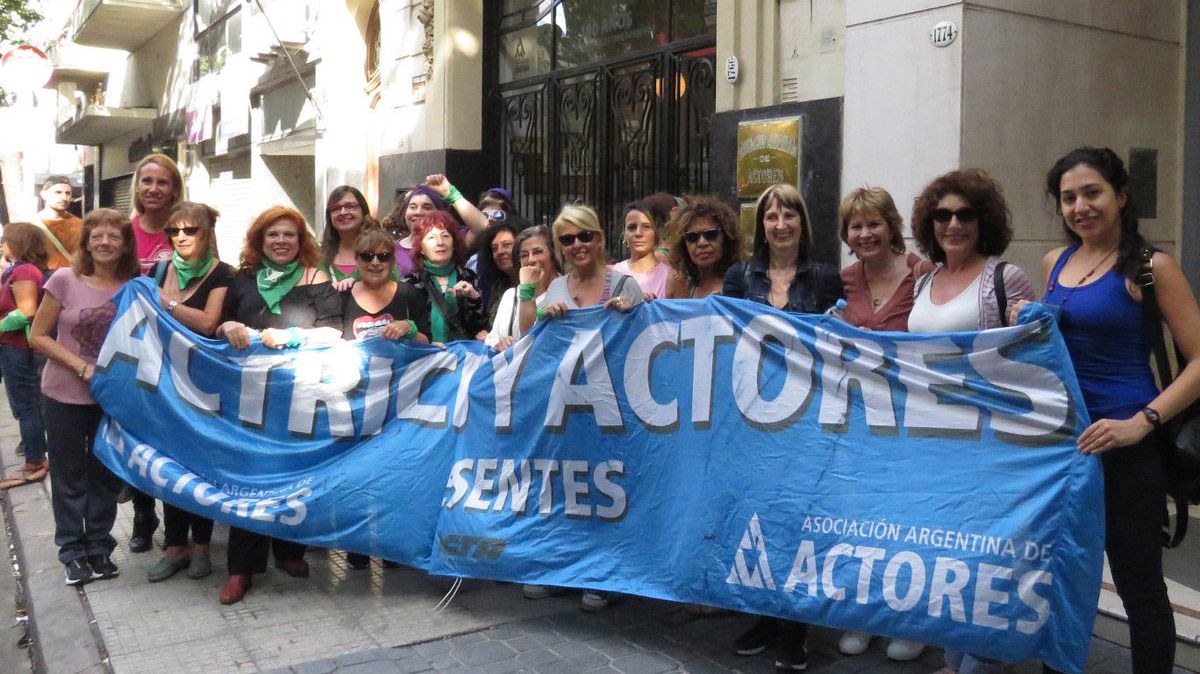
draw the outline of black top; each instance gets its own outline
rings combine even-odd
[[[215,289],[228,287],[235,273],[234,267],[226,263],[217,261],[211,271],[194,291],[194,292],[179,304],[202,311],[206,308],[209,295]],[[166,265],[171,263],[168,261],[160,261],[151,272],[160,288],[164,287],[166,279]]]
[[[780,309],[798,313],[821,313],[826,311],[845,295],[839,270],[830,265],[816,262],[800,261],[797,266],[794,278],[788,289],[787,304]],[[745,299],[769,305],[771,285],[766,266],[755,259],[732,265],[726,273],[721,295]]]
[[[423,295],[409,284],[400,281],[390,302],[378,312],[370,313],[360,306],[350,289],[344,292],[343,315],[343,338],[347,340],[359,339],[382,333],[383,328],[392,321],[411,320],[416,323],[418,330],[427,335],[429,334],[429,322],[428,303]]]
[[[481,298],[457,297],[457,310],[455,318],[445,317],[448,331],[447,341],[463,339],[474,339],[477,332],[490,328]],[[404,277],[403,283],[412,285],[421,296],[427,313],[432,311],[431,307],[432,300],[429,294],[433,289],[433,285],[429,284],[423,268],[419,268]],[[465,281],[478,289],[477,275],[468,268],[458,266],[457,271],[459,281]]]
[[[283,297],[280,303],[281,314],[271,313],[258,291],[255,272],[240,270],[232,277],[224,304],[222,321],[234,320],[254,329],[261,330],[269,328],[284,329],[291,327],[305,328],[328,327],[342,330],[342,299],[328,281],[319,283],[296,286]]]

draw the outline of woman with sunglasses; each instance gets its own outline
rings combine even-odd
[[[841,317],[848,323],[869,330],[903,331],[907,329],[909,311],[912,307],[915,279],[932,270],[933,264],[906,250],[902,229],[903,221],[890,194],[880,187],[862,187],[854,190],[842,200],[839,212],[839,236],[858,260],[841,271],[847,303]],[[886,647],[887,658],[894,661],[909,661],[918,658],[926,648],[922,643],[893,637]],[[867,650],[874,636],[866,632],[850,630],[843,633],[838,642],[839,651],[847,655],[859,655]]]
[[[638,201],[627,205],[625,209],[623,242],[630,254],[629,259],[613,264],[613,270],[633,277],[645,295],[645,299],[653,299],[665,294],[670,265],[660,260],[657,254],[661,241],[659,236],[663,223],[655,221],[653,208],[645,201]]]
[[[212,337],[220,323],[223,304],[234,269],[217,258],[215,223],[219,213],[205,204],[183,201],[172,207],[163,231],[173,249],[171,258],[155,265],[151,272],[160,289],[160,301],[163,308],[186,327],[201,335]],[[146,574],[149,582],[164,582],[185,568],[188,578],[197,579],[208,576],[212,570],[209,548],[213,526],[212,520],[173,506],[163,501],[165,543],[166,547],[162,559]],[[189,532],[191,537],[191,547],[189,551]]]
[[[341,185],[332,190],[327,200],[325,216],[325,225],[321,242],[321,262],[337,290],[344,290],[353,285],[354,275],[358,269],[356,255],[356,239],[365,228],[380,226],[370,216],[366,199],[359,190],[349,185]]]
[[[428,306],[421,294],[410,284],[398,282],[394,277],[394,243],[391,235],[381,229],[368,229],[358,236],[355,242],[357,263],[354,275],[357,279],[350,290],[343,293],[342,336],[347,341],[379,336],[392,340],[408,339],[428,343]],[[367,554],[351,552],[345,556],[349,567],[356,570],[368,569],[370,558]],[[383,565],[390,568],[398,564],[384,560]]]
[[[411,254],[415,270],[404,278],[404,282],[410,284],[420,293],[429,316],[429,337],[432,342],[442,344],[461,339],[484,339],[487,325],[475,273],[465,267],[467,248],[456,222],[450,214],[441,210],[425,214],[416,222],[412,237],[416,247]]]
[[[917,281],[913,306],[908,318],[908,330],[915,333],[972,331],[1000,327],[1006,324],[1008,307],[1020,300],[1031,300],[1034,296],[1032,285],[1021,268],[1000,259],[1012,237],[1009,211],[1000,184],[981,169],[963,169],[949,172],[933,180],[915,200],[912,217],[913,235],[919,250],[938,266]],[[942,674],[984,674],[1002,671],[1002,663],[963,652],[947,649]],[[1007,299],[1000,303],[996,288],[1001,289]]]
[[[820,313],[827,311],[844,295],[839,271],[829,265],[809,260],[813,242],[811,222],[803,197],[795,186],[778,184],[765,189],[757,201],[752,259],[732,265],[726,273],[722,291],[723,295],[751,300],[789,312]],[[761,653],[778,638],[783,644],[776,661],[779,670],[798,671],[807,668],[807,627],[805,623],[764,616],[734,641],[735,654],[746,656]]]
[[[624,312],[643,302],[643,292],[634,279],[608,266],[605,255],[605,237],[597,215],[593,209],[585,205],[566,205],[553,222],[552,232],[558,244],[559,258],[563,261],[568,273],[553,279],[548,285],[541,306],[541,316],[549,318],[562,317],[568,310],[601,305]],[[538,313],[535,286],[534,297],[530,299],[530,288],[526,288],[520,302],[520,319],[523,331],[531,327]],[[582,593],[580,605],[584,611],[598,611],[608,607],[609,593],[596,590],[586,590]],[[528,599],[540,599],[556,593],[557,589],[539,585],[524,585],[522,594]],[[536,284],[537,276],[528,273],[525,278]]]
[[[674,233],[670,246],[670,258],[673,268],[666,286],[666,297],[675,299],[690,298],[702,298],[721,291],[725,274],[730,266],[741,259],[741,238],[739,233],[737,216],[727,204],[711,196],[690,196],[686,204],[677,211],[673,218],[671,228]]]
[[[504,350],[523,335],[536,321],[536,310],[544,301],[548,285],[561,274],[561,268],[554,253],[549,231],[543,225],[522,230],[516,237],[511,257],[519,261],[519,285],[505,291],[501,298],[492,328],[484,343],[498,350]],[[522,323],[522,309],[527,309],[526,323]]]
[[[308,344],[328,344],[340,342],[342,335],[342,299],[332,288],[327,274],[318,268],[319,256],[317,247],[301,213],[286,206],[273,206],[258,215],[247,230],[238,271],[231,280],[223,308],[224,321],[217,330],[217,336],[226,339],[235,350],[248,349],[253,335],[259,335],[264,346],[276,349],[291,348]],[[293,577],[308,577],[309,567],[303,556],[307,548],[301,544],[265,536],[236,527],[230,527],[228,563],[229,577],[219,594],[221,604],[231,604],[241,601],[251,586],[252,574],[265,572],[269,553],[274,550],[276,567]]]

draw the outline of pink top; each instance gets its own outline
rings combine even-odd
[[[140,224],[140,215],[135,215],[132,219],[132,226],[136,243],[136,248],[142,275],[147,275],[155,264],[170,257],[172,249],[163,230],[153,233],[145,232]]]
[[[840,271],[847,305],[842,318],[848,323],[873,331],[907,331],[908,317],[914,305],[914,275],[911,270],[918,266],[917,277],[935,268],[933,264],[910,252],[905,260],[911,272],[903,278],[891,297],[877,309],[872,306],[871,292],[866,282],[862,262],[856,262]]]
[[[647,272],[641,273],[633,271],[629,268],[629,259],[612,265],[614,270],[630,276],[637,282],[643,293],[652,294],[656,297],[664,297],[666,285],[671,266],[661,262]]]
[[[61,305],[57,326],[56,342],[90,363],[95,363],[109,327],[116,314],[116,306],[112,299],[122,286],[109,290],[98,289],[69,267],[56,271],[45,284],[45,292],[56,299]],[[42,394],[59,402],[69,404],[95,404],[86,382],[79,378],[78,373],[52,360],[48,360],[42,375]]]

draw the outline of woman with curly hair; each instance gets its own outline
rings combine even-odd
[[[675,213],[669,227],[672,233],[669,249],[672,270],[667,281],[665,297],[674,299],[689,298],[702,298],[721,291],[726,271],[732,264],[741,260],[741,239],[738,229],[738,219],[732,208],[715,197],[703,195],[688,198],[686,204]]]
[[[1000,184],[984,171],[976,169],[950,171],[932,181],[915,200],[913,215],[913,235],[919,250],[938,267],[918,280],[908,326],[910,332],[944,332],[987,329],[1007,325],[1009,306],[1022,299],[1034,299],[1033,287],[1022,268],[1000,259],[1012,237],[1009,211]]]
[[[223,314],[225,321],[217,330],[217,337],[226,339],[234,349],[248,349],[252,336],[258,335],[265,346],[279,349],[307,344],[326,344],[340,341],[342,334],[342,299],[332,288],[327,274],[319,268],[318,250],[301,213],[289,207],[273,206],[257,216],[247,231],[238,273],[232,278],[225,300]],[[268,553],[274,549],[275,565],[292,577],[307,577],[309,572],[304,545],[265,536],[231,526],[228,551],[229,577],[218,598],[223,605],[240,602],[251,586],[252,574],[266,572]]]
[[[122,483],[95,455],[91,448],[103,410],[90,394],[89,385],[106,334],[117,311],[112,299],[128,280],[138,275],[139,265],[133,229],[127,217],[116,210],[101,208],[90,212],[83,221],[79,248],[71,267],[59,270],[48,280],[30,332],[30,343],[49,358],[42,375],[45,423],[51,464],[52,504],[59,561],[64,564],[68,586],[118,576],[119,570],[110,557],[117,541],[110,535],[117,513],[117,495]]]

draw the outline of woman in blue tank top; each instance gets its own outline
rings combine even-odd
[[[1160,528],[1166,493],[1166,472],[1157,428],[1200,397],[1200,311],[1178,263],[1162,251],[1153,253],[1153,272],[1159,308],[1189,363],[1173,384],[1160,393],[1149,365],[1150,346],[1143,335],[1141,293],[1134,280],[1140,265],[1140,253],[1148,242],[1139,234],[1135,208],[1127,188],[1129,176],[1121,159],[1109,149],[1079,148],[1060,159],[1047,174],[1047,191],[1055,200],[1070,245],[1050,251],[1042,260],[1047,283],[1044,302],[1061,307],[1060,325],[1093,423],[1077,439],[1080,452],[1100,455],[1104,471],[1106,510],[1106,550],[1116,588],[1128,616],[1134,674],[1172,672],[1175,647],[1174,619],[1163,577]]]

